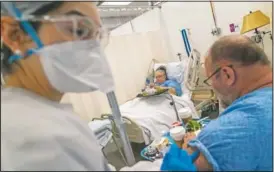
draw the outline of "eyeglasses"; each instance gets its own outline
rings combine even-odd
[[[46,22],[53,23],[59,32],[67,38],[71,40],[85,40],[92,39],[100,41],[102,46],[106,46],[108,44],[109,38],[109,32],[105,29],[97,25],[90,17],[82,16],[41,16],[43,17],[37,16],[27,16],[22,19],[18,20],[20,21],[41,22],[48,23]]]
[[[208,78],[203,81],[206,85],[211,86],[212,86],[212,82],[211,78],[215,75],[224,67],[225,67],[225,66],[221,67],[218,67]],[[232,68],[234,66],[232,65],[227,65],[226,67],[228,67]]]

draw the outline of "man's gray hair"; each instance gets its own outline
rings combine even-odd
[[[239,35],[232,35],[230,36],[225,36],[216,41],[211,47],[210,50],[209,54],[211,57],[213,63],[223,59],[230,60],[232,61],[241,63],[243,65],[251,65],[257,63],[259,63],[264,65],[268,65],[271,63],[270,62],[265,53],[263,49],[262,49],[253,41],[248,37],[247,36]]]

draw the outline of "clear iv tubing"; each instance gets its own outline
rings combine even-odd
[[[142,153],[140,153],[143,158],[150,161],[153,161],[153,159],[146,156],[145,157],[145,152],[147,148],[144,149],[140,152]]]

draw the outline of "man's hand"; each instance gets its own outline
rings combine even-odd
[[[195,139],[196,137],[195,133],[193,132],[189,132],[185,134],[183,143],[182,147],[183,149],[187,149],[188,147],[188,145],[187,145],[189,141]]]
[[[180,148],[175,144],[171,144],[169,151],[168,151],[163,160],[161,167],[161,171],[196,171],[196,168],[194,164],[193,163],[193,159],[196,159],[198,155],[198,152],[196,152],[190,155],[184,150],[183,150]]]
[[[194,160],[195,167],[196,166],[198,171],[213,171],[213,167],[212,169],[211,163],[210,165],[204,155],[200,152],[198,157],[196,159],[192,159]],[[188,142],[191,140],[195,139],[196,137],[195,133],[193,132],[189,133],[185,133],[187,134],[184,136],[184,142],[182,148],[187,151],[189,155],[194,154],[192,153],[197,152],[197,148],[193,148],[189,146],[188,147]]]

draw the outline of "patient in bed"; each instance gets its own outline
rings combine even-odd
[[[156,69],[155,76],[156,83],[150,84],[150,87],[158,87],[167,88],[169,89],[169,93],[174,95],[181,96],[182,94],[182,90],[181,86],[178,82],[174,80],[170,80],[167,78],[167,74],[166,69],[164,66],[160,66],[160,67]]]

